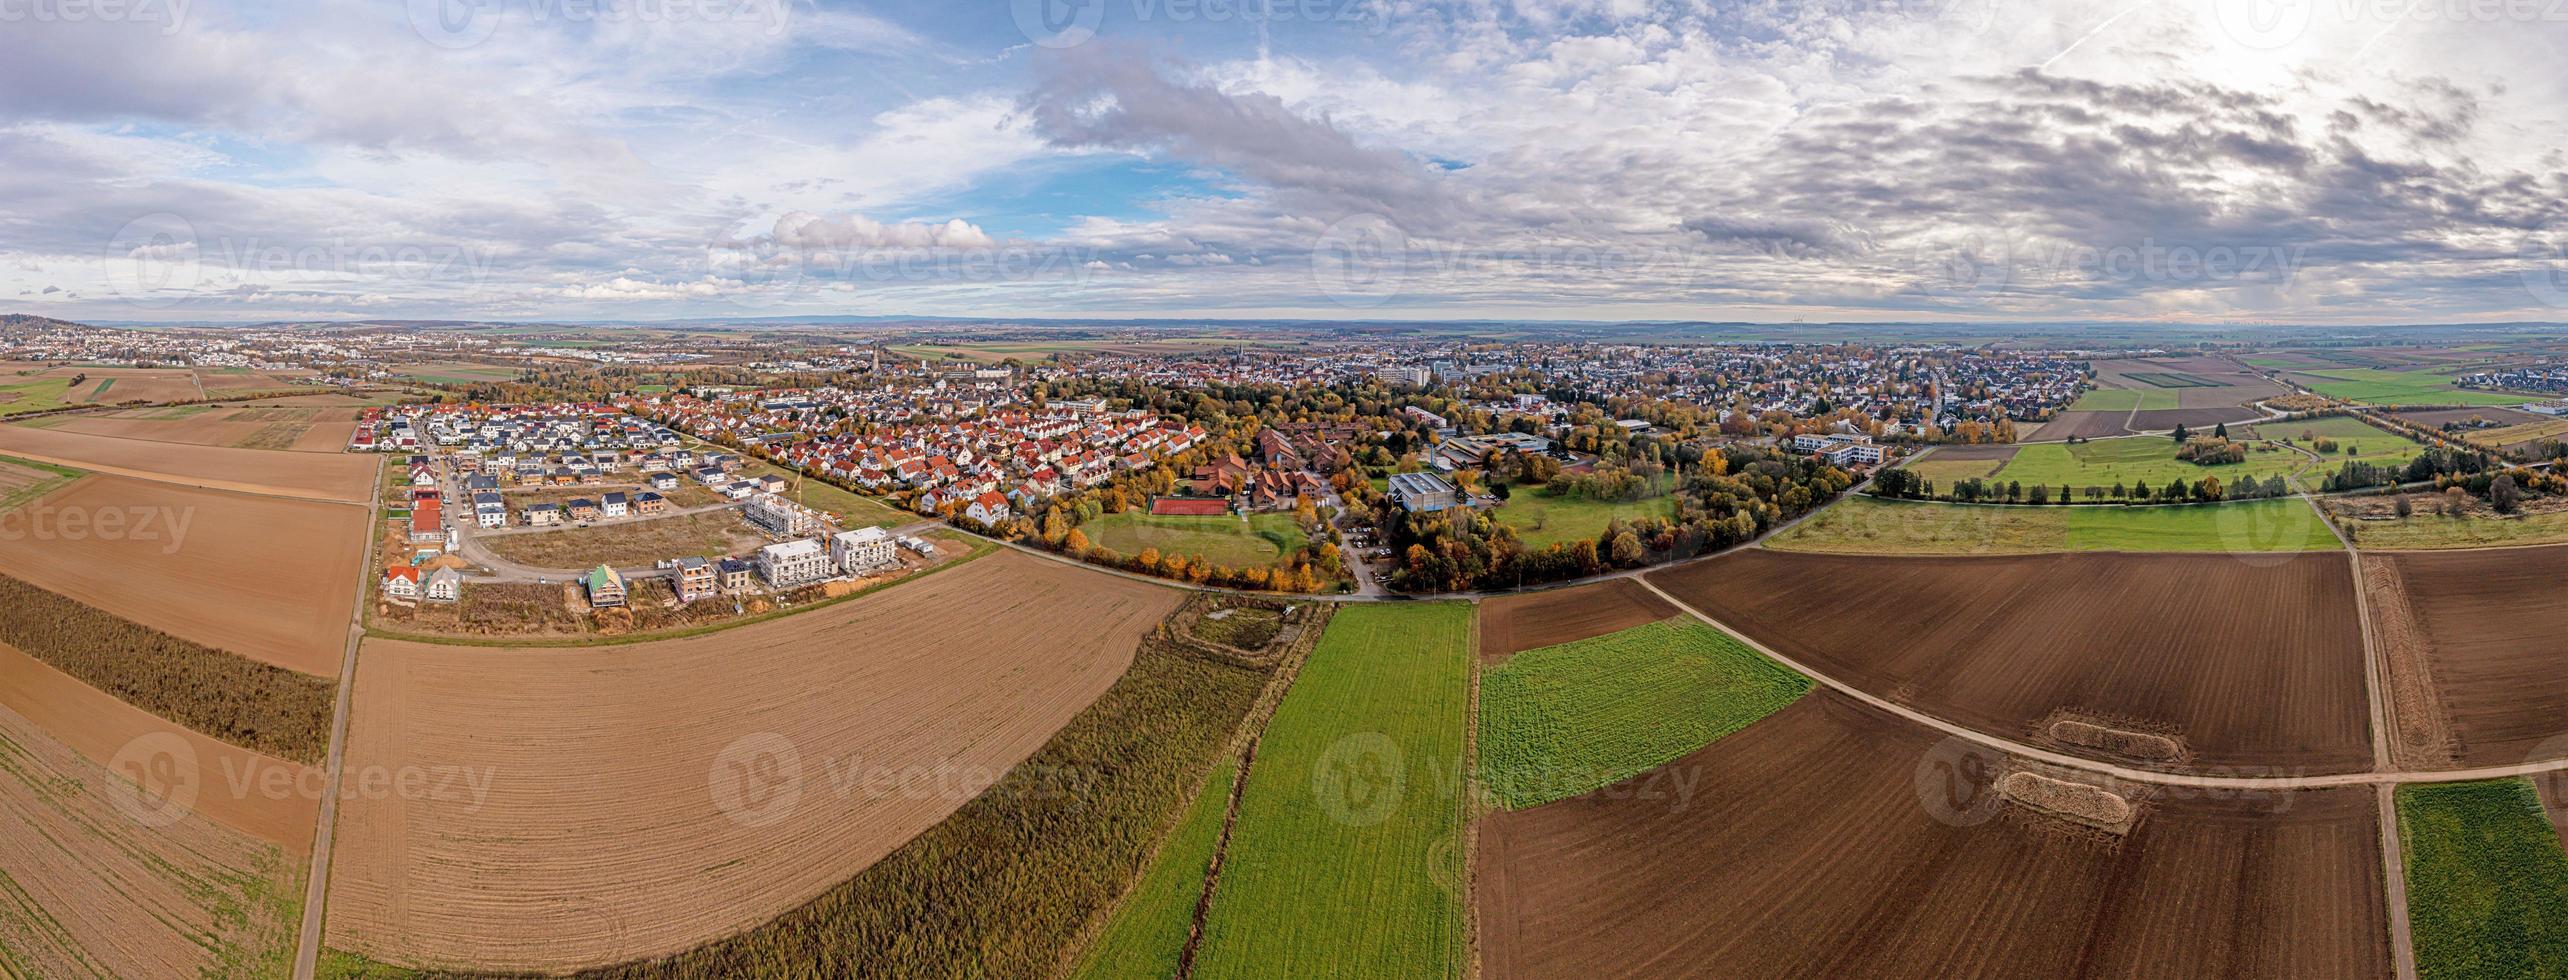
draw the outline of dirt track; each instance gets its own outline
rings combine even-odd
[[[1615,579],[1584,586],[1490,599],[1480,603],[1480,657],[1484,663],[1498,663],[1516,652],[1598,636],[1678,615],[1677,608],[1630,579]]]
[[[1003,552],[838,607],[696,638],[589,649],[520,650],[368,640],[361,654],[346,761],[352,783],[373,769],[413,766],[483,773],[490,795],[479,807],[464,789],[412,799],[346,799],[340,817],[328,923],[330,944],[390,961],[558,971],[676,952],[768,920],[854,874],[965,803],[975,787],[1023,759],[1121,676],[1140,636],[1176,607],[1181,593]],[[879,775],[925,781],[870,788],[862,780]],[[794,760],[758,749],[791,746]]]
[[[235,491],[351,503],[366,503],[380,458],[348,454],[286,453],[178,444],[49,430],[21,425],[0,425],[0,453],[103,473]]]
[[[337,676],[353,597],[349,587],[363,571],[358,554],[367,514],[355,508],[296,499],[241,494],[111,476],[91,476],[0,518],[0,564],[14,577],[152,628],[272,664],[324,677]],[[112,537],[95,524],[104,514],[118,515],[122,527]],[[84,529],[75,533],[64,519],[80,514]]]
[[[2362,645],[2349,568],[2341,553],[2298,556],[2060,555],[1983,558],[1891,558],[1784,553],[1752,549],[1647,576],[1682,601],[1791,657],[1865,691],[1949,721],[2076,755],[2153,768],[2252,767],[2280,774],[2366,771],[2372,763]],[[2039,732],[2062,711],[2087,720],[2177,737],[2190,753],[2186,766],[2172,767],[2048,741]]]
[[[2113,840],[1999,803],[1986,784],[2003,770],[2003,757],[1940,751],[1932,734],[1824,691],[1657,772],[1576,800],[1484,818],[1476,857],[1483,973],[1487,978],[1663,976],[2067,977],[2086,976],[2382,976],[2390,971],[2372,792],[2361,788],[2222,796],[2163,793],[2148,801],[2130,836]]]
[[[2408,645],[2390,650],[2394,666],[2404,657],[2422,666],[2433,687],[2428,693],[2394,690],[2397,700],[2437,705],[2462,764],[2497,765],[2568,755],[2568,669],[2568,603],[2560,600],[2560,583],[2568,580],[2568,546],[2369,554],[2367,560],[2389,564],[2404,589],[2404,604],[2413,611],[2415,628],[2396,634],[2384,623],[2385,636],[2404,636]]]

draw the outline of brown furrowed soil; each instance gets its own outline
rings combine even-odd
[[[366,503],[380,459],[350,454],[283,453],[128,439],[18,425],[0,425],[0,453],[98,472],[218,489],[320,500]]]
[[[2403,768],[2418,769],[2450,768],[2458,759],[2457,740],[2435,681],[2430,642],[2410,602],[2400,565],[2390,554],[2362,554],[2363,582],[2374,631],[2374,645],[2384,659],[2386,670],[2386,699],[2391,721],[2390,747],[2394,762]]]
[[[2255,557],[2115,554],[1950,558],[1896,558],[1788,553],[1751,549],[1648,576],[1682,601],[1791,657],[1863,690],[1982,731],[2036,739],[2057,711],[2089,722],[2174,737],[2186,748],[2188,765],[2331,772],[2362,771],[2371,765],[2362,642],[2350,567],[2341,553]],[[2144,766],[2166,765],[2065,743],[2062,751]]]
[[[2125,411],[2072,411],[2058,413],[2037,429],[2022,437],[2023,441],[2055,441],[2070,438],[2104,438],[2129,434],[2124,425],[2131,412]]]
[[[2469,766],[2502,765],[2568,754],[2568,669],[2568,602],[2561,601],[2561,583],[2568,580],[2568,546],[2392,553],[2366,557],[2393,567],[2414,628],[2394,632],[2384,622],[2384,639],[2400,641],[2390,647],[2392,665],[2421,662],[2423,670],[2392,674],[2394,703],[2418,701],[2438,706],[2459,762]],[[2404,678],[2420,674],[2430,679],[2430,690],[2421,695],[2398,686]]]
[[[0,973],[12,976],[154,978],[284,976],[290,966],[302,866],[273,846],[184,812],[170,812],[168,821],[139,822],[134,814],[156,815],[123,779],[67,747],[7,704],[0,704],[0,831]]]
[[[1479,605],[1481,660],[1494,664],[1517,652],[1598,636],[1678,615],[1679,610],[1639,583],[1626,579],[1614,579],[1596,584],[1486,600]]]
[[[2504,425],[2517,425],[2548,421],[2549,417],[2513,409],[2492,407],[2461,408],[2420,410],[2394,413],[2395,417],[2434,429],[2448,423],[2478,418]]]
[[[2190,408],[2167,410],[2142,410],[2133,415],[2129,422],[2130,428],[2137,431],[2168,430],[2180,425],[2190,428],[2210,428],[2218,424],[2243,422],[2263,417],[2261,412],[2245,406]]]
[[[226,492],[112,476],[93,476],[0,517],[0,567],[15,578],[154,629],[256,660],[319,676],[336,677],[342,658],[367,525],[365,510],[342,505]],[[101,522],[111,518],[122,523],[111,533]]]
[[[1178,605],[1181,593],[1007,551],[862,599],[753,626],[683,639],[597,648],[512,649],[369,640],[362,654],[348,745],[350,767],[414,767],[477,774],[488,796],[478,806],[468,783],[409,798],[349,799],[340,816],[328,925],[330,945],[386,962],[555,972],[677,953],[771,920],[846,880],[947,816],[1033,751],[1119,679],[1142,637]]]
[[[174,746],[162,756],[196,788],[189,809],[215,823],[276,845],[299,859],[310,847],[319,802],[311,768],[221,742],[126,704],[7,644],[0,644],[0,707],[15,712],[88,761],[101,766],[112,764],[118,753],[148,735]]]
[[[1482,975],[1493,980],[1643,976],[1736,977],[2381,977],[2391,972],[2374,795],[2366,788],[2213,797],[2164,789],[2148,797],[2128,834],[2115,836],[2001,801],[1990,783],[2007,770],[2006,760],[1942,747],[1932,733],[1823,690],[1666,768],[1581,798],[1482,818],[1476,857]]]

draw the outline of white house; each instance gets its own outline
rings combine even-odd
[[[420,596],[421,582],[420,569],[410,565],[392,565],[387,568],[381,584],[382,593],[389,597],[414,598]]]
[[[880,528],[867,527],[833,534],[829,540],[829,557],[838,568],[850,574],[898,563],[896,545],[890,535]]]
[[[463,579],[460,573],[450,567],[436,569],[428,575],[425,588],[425,598],[434,601],[453,602],[460,600],[460,592]]]
[[[994,526],[1008,519],[1013,511],[1004,496],[993,491],[980,493],[965,510],[966,516],[985,525]]]
[[[828,579],[834,574],[829,555],[818,541],[806,538],[764,546],[757,553],[756,561],[760,575],[775,589],[788,589]]]

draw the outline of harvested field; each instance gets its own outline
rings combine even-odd
[[[380,460],[355,455],[307,453],[289,455],[260,451],[176,444],[0,424],[0,453],[99,472],[191,486],[349,503],[366,503]]]
[[[2068,411],[2057,414],[2021,439],[2030,442],[2048,442],[2072,438],[2103,438],[2128,434],[2125,424],[2131,413],[2127,411]]]
[[[298,859],[310,848],[319,801],[307,794],[311,768],[220,742],[124,703],[5,643],[0,643],[0,706],[44,730],[49,736],[94,764],[107,766],[134,740],[150,737],[172,746],[173,774],[195,789],[190,811],[223,826],[278,846]],[[265,778],[291,780],[283,785],[256,781]],[[249,788],[245,793],[230,790],[235,784]]]
[[[148,627],[270,664],[325,677],[336,677],[343,654],[358,576],[363,572],[366,514],[357,508],[302,500],[256,496],[109,476],[94,476],[0,519],[0,564],[9,575]],[[123,523],[112,533],[103,522],[111,515]]]
[[[488,774],[486,803],[460,791],[411,799],[352,799],[341,814],[329,921],[330,945],[386,962],[557,971],[677,953],[771,920],[850,878],[970,801],[974,791],[1035,751],[1121,677],[1141,636],[1178,605],[1180,593],[1015,553],[1002,553],[856,601],[721,633],[627,646],[539,651],[368,640],[354,696],[349,765],[451,767]],[[778,770],[780,779],[756,784],[740,774]],[[563,799],[594,799],[596,807],[562,807]],[[887,792],[874,778],[908,779]]]
[[[2150,800],[2132,833],[2118,838],[2028,813],[2009,812],[1989,786],[2007,762],[1939,747],[1933,734],[1825,690],[1659,771],[1577,799],[1483,818],[1476,857],[1483,976],[1516,978],[1860,976],[1864,977],[2387,976],[2390,966],[2374,794],[2363,788],[2209,799],[2168,792]]]
[[[39,499],[82,475],[79,471],[47,464],[13,460],[0,456],[0,513],[4,513],[26,503]]]
[[[1680,611],[1638,582],[1626,579],[1615,579],[1589,585],[1484,600],[1479,607],[1480,634],[1479,655],[1483,663],[1496,663],[1517,652],[1599,636],[1676,616]]]
[[[2515,409],[2490,406],[2488,407],[2417,410],[2394,413],[2395,417],[2431,428],[2436,428],[2449,423],[2481,419],[2507,426],[2547,421],[2548,417]]]
[[[2562,723],[2560,706],[2568,703],[2568,625],[2568,604],[2559,601],[2559,584],[2568,574],[2568,547],[2397,553],[2373,557],[2382,562],[2367,567],[2367,578],[2395,584],[2404,595],[2375,594],[2374,615],[2394,671],[2393,682],[2423,678],[2431,690],[2393,689],[2395,703],[2416,706],[2414,723],[2423,747],[2432,750],[2437,732],[2448,730],[2451,754],[2466,766],[2498,765],[2568,755],[2568,726]],[[2402,606],[2412,618],[2412,626],[2397,619]],[[2427,712],[2439,703],[2441,725]]]
[[[2391,728],[2389,743],[2393,761],[2402,767],[2420,769],[2449,768],[2458,760],[2458,740],[2437,685],[2429,653],[2430,639],[2424,635],[2408,595],[2400,565],[2393,556],[2366,553],[2360,557],[2363,583],[2373,630],[2373,644],[2384,660],[2387,709]]]
[[[300,865],[275,847],[219,826],[199,815],[155,809],[128,782],[50,737],[45,730],[6,705],[0,705],[0,822],[9,828],[0,843],[0,972],[14,976],[156,978],[283,976],[289,973],[302,894]],[[137,812],[169,818],[164,826],[148,826],[134,818]]]
[[[2230,556],[2152,555],[2058,555],[2031,557],[1911,558],[1800,554],[1751,549],[1648,576],[1675,597],[1784,654],[1861,689],[1979,730],[2032,737],[2056,712],[2182,739],[2196,765],[2336,772],[2368,770],[2371,762],[2362,642],[2349,562],[2342,554]],[[2067,745],[2062,750],[2141,766],[2149,763]]]

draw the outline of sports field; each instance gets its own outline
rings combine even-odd
[[[1172,516],[1133,511],[1103,515],[1078,526],[1092,544],[1130,557],[1155,548],[1160,554],[1197,556],[1216,565],[1238,568],[1271,565],[1308,540],[1290,513],[1255,514],[1244,519],[1237,516]]]
[[[1473,612],[1465,603],[1357,605],[1338,612],[1260,741],[1193,975],[1207,978],[1285,977],[1388,978],[1460,977],[1467,971],[1462,891],[1467,803],[1460,786]]]
[[[2400,787],[2396,795],[2399,827],[2406,854],[2405,866],[2418,975],[2433,978],[2497,978],[2556,976],[2568,968],[2568,858],[2531,782],[2514,780]]]
[[[2051,505],[1965,505],[1856,496],[1840,501],[1763,544],[1776,551],[1858,554],[1981,555],[2089,551],[2154,552],[2283,552],[2332,550],[2341,546],[2314,510],[2298,498],[2181,506]]]
[[[1478,763],[1482,779],[1506,807],[1519,809],[1586,793],[1669,763],[1790,704],[1810,689],[1811,680],[1760,655],[1721,631],[1693,620],[1671,620],[1639,626],[1599,637],[1522,652],[1483,673],[1480,690]]]
[[[1675,502],[1672,497],[1658,496],[1627,502],[1598,501],[1589,498],[1554,496],[1546,490],[1529,489],[1519,490],[1492,513],[1497,522],[1516,528],[1519,539],[1530,548],[1539,550],[1552,544],[1596,539],[1614,520],[1630,521],[1645,517],[1667,518],[1674,514]]]

